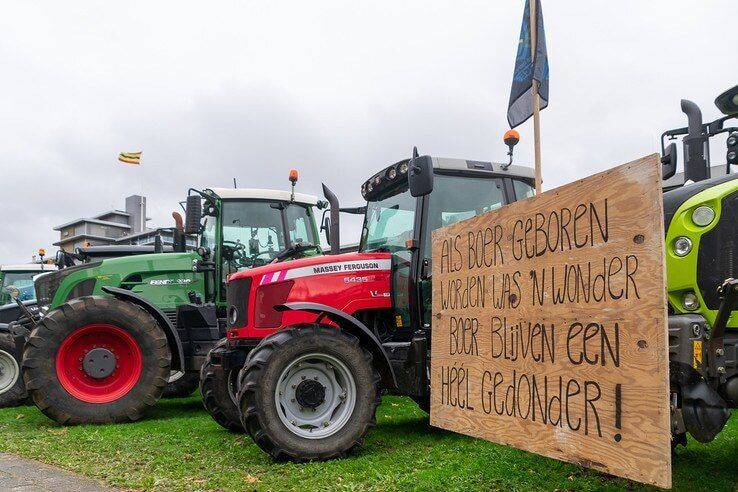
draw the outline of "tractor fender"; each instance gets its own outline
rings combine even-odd
[[[158,323],[165,333],[172,356],[171,370],[185,372],[185,359],[182,344],[176,329],[172,323],[162,310],[148,301],[147,299],[135,293],[125,289],[109,286],[103,286],[102,291],[107,293],[118,299],[130,302],[139,306],[146,310]]]
[[[22,324],[16,321],[9,323],[0,323],[0,336],[7,336],[11,338],[15,344],[17,353],[22,355],[24,346],[30,334],[30,330]]]
[[[292,302],[279,305],[273,308],[278,311],[304,311],[318,314],[334,322],[343,330],[358,338],[362,346],[372,354],[383,384],[386,388],[393,389],[397,387],[397,383],[391,363],[381,343],[370,329],[354,317],[340,310],[320,303],[302,302]]]

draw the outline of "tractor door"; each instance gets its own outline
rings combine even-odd
[[[364,252],[377,251],[386,251],[392,253],[392,278],[391,292],[393,304],[393,316],[392,323],[394,330],[411,327],[411,298],[412,290],[411,274],[414,258],[412,245],[417,239],[416,223],[418,219],[417,208],[423,199],[412,197],[405,184],[390,190],[376,199],[368,202],[359,250]]]
[[[431,232],[436,229],[497,209],[508,203],[516,200],[516,194],[522,198],[529,196],[532,188],[524,182],[505,178],[484,177],[467,174],[441,174],[437,172],[434,178],[434,190],[425,200],[420,234],[421,238],[417,266],[417,296],[418,302],[413,304],[418,307],[414,315],[419,322],[417,326],[428,330],[431,326],[432,293],[431,282]]]

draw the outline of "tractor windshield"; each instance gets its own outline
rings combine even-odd
[[[379,200],[368,202],[367,207],[361,241],[361,251],[386,251],[395,252],[407,249],[406,242],[413,238],[413,233],[416,199],[411,196],[406,186],[404,188]]]
[[[316,244],[311,216],[312,210],[306,205],[294,203],[263,201],[237,201],[225,200],[222,207],[222,234],[223,258],[230,262],[227,272],[262,265],[272,260],[276,254],[297,243]]]
[[[33,281],[33,276],[41,272],[6,272],[3,277],[0,287],[0,305],[7,304],[13,302],[10,292],[13,288],[19,290],[18,299],[22,301],[36,299]]]

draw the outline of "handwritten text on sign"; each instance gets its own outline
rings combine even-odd
[[[506,444],[628,478],[667,487],[671,484],[663,230],[659,158],[654,155],[433,232],[433,299],[431,423],[436,426]]]

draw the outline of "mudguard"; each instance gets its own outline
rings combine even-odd
[[[345,331],[357,337],[365,348],[372,354],[384,386],[389,389],[397,388],[397,383],[391,363],[380,342],[371,330],[356,318],[332,307],[320,303],[302,302],[293,302],[274,306],[276,311],[304,311],[318,314],[330,320],[338,325]]]
[[[164,331],[172,354],[171,370],[175,371],[186,371],[184,354],[182,344],[176,329],[169,319],[160,308],[152,304],[145,298],[135,293],[128,290],[110,286],[103,286],[101,290],[121,300],[131,302],[141,307],[154,317]]]
[[[30,330],[23,325],[17,322],[10,323],[0,323],[0,336],[5,336],[10,337],[15,345],[17,354],[22,354],[25,343],[27,340],[30,333]]]

